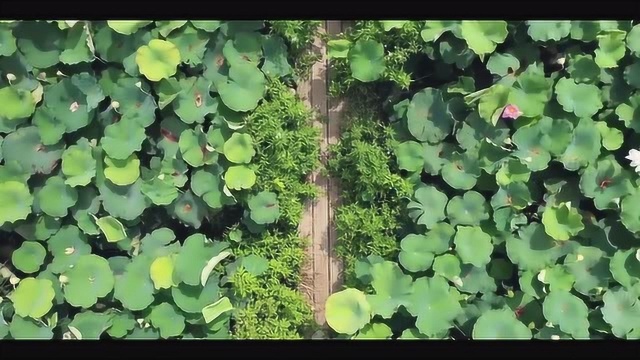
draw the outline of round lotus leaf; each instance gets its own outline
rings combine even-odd
[[[107,156],[104,159],[105,166],[104,169],[104,176],[114,184],[120,186],[124,186],[132,184],[140,177],[140,161],[136,155],[132,154],[125,160],[113,159]]]
[[[65,225],[54,235],[47,242],[48,248],[54,258],[49,266],[49,270],[53,273],[58,274],[65,272],[73,267],[81,256],[91,254],[91,247],[88,243],[87,236],[76,227],[71,225]]]
[[[171,204],[179,195],[178,189],[172,184],[170,180],[165,177],[162,179],[155,177],[154,178],[143,182],[141,189],[142,193],[149,198],[152,203],[156,205],[163,205],[165,206]]]
[[[593,162],[595,162],[600,154],[601,135],[595,123],[591,119],[585,118],[580,120],[573,132],[573,138],[560,159],[566,170],[575,171]]]
[[[567,291],[551,291],[545,298],[543,304],[543,314],[548,321],[557,326],[564,332],[571,335],[575,339],[587,339],[589,335],[588,308],[584,301]]]
[[[475,186],[481,173],[479,165],[479,159],[477,154],[466,152],[465,153],[453,152],[448,159],[449,160],[443,167],[441,172],[444,181],[453,188],[461,190],[470,190]]]
[[[116,278],[114,289],[114,297],[119,300],[126,309],[133,311],[138,311],[146,309],[154,302],[154,284],[150,277],[150,268],[153,258],[144,254],[135,257],[127,264],[124,274]]]
[[[552,83],[551,79],[547,78],[542,68],[530,64],[527,69],[518,76],[508,96],[508,103],[516,106],[521,111],[523,116],[530,117],[537,117],[543,114],[545,107],[551,98],[552,94]]]
[[[17,49],[16,43],[16,39],[13,34],[11,28],[5,27],[0,27],[0,56],[9,56],[13,54]]]
[[[211,82],[202,77],[192,78],[180,79],[179,86],[181,89],[173,103],[174,111],[182,121],[188,124],[204,122],[206,115],[217,112],[218,100],[211,97],[210,92]]]
[[[201,234],[194,234],[185,239],[179,254],[175,260],[175,271],[178,277],[186,284],[195,286],[199,284],[202,271],[210,259],[216,255],[218,251],[211,241]]]
[[[104,208],[108,213],[114,217],[130,221],[134,220],[140,216],[148,206],[148,200],[141,191],[142,181],[139,179],[131,185],[125,186],[117,186],[107,181],[99,187],[100,195],[102,199]]]
[[[607,290],[603,297],[604,305],[601,309],[604,321],[611,326],[611,330],[615,336],[622,339],[626,339],[630,332],[632,332],[640,319],[640,303],[635,295],[618,286],[617,288]]]
[[[636,288],[640,280],[640,262],[637,257],[637,249],[621,250],[616,252],[611,259],[610,266],[610,270],[614,280],[619,283],[627,289],[634,289],[634,292],[637,292]]]
[[[491,206],[493,207],[494,211],[500,208],[506,207],[510,207],[514,209],[521,210],[527,207],[533,202],[529,188],[525,183],[519,182],[512,182],[504,186],[500,186],[498,192],[491,198]]]
[[[192,66],[196,66],[201,64],[206,50],[206,47],[210,40],[210,38],[206,32],[198,30],[199,28],[192,22],[195,27],[188,25],[170,33],[166,39],[174,44],[178,49],[180,53],[181,61],[186,64]]]
[[[575,236],[584,229],[583,219],[577,208],[573,207],[568,203],[563,203],[559,206],[546,206],[542,216],[542,223],[545,229],[545,232],[555,240],[565,241]]]
[[[454,241],[456,251],[463,263],[471,264],[477,267],[481,267],[486,265],[490,262],[493,251],[493,246],[490,235],[486,233],[478,226],[458,226]]]
[[[82,255],[77,260],[75,266],[63,274],[66,279],[66,283],[64,287],[64,293],[66,301],[73,306],[87,308],[92,306],[101,298],[106,296],[110,293],[114,286],[115,281],[114,276],[107,260],[97,255]]]
[[[421,225],[425,225],[429,230],[439,222],[445,219],[445,207],[447,206],[448,200],[447,196],[434,187],[429,185],[418,187],[414,194],[414,199],[407,206],[409,213],[409,215],[416,224]]]
[[[253,146],[253,139],[249,134],[233,133],[229,139],[224,143],[223,152],[226,158],[233,163],[240,164],[248,164],[255,154],[255,150]]]
[[[262,57],[261,38],[256,32],[239,32],[231,39],[226,41],[223,48],[223,54],[229,65],[233,66],[240,63],[250,63],[257,66]]]
[[[47,279],[38,279],[29,277],[22,280],[18,285],[15,290],[10,296],[16,314],[24,318],[29,317],[37,319],[47,314],[53,305],[53,300],[55,296],[55,292],[51,281]]]
[[[610,265],[610,261],[606,256],[605,252],[595,247],[579,246],[574,253],[568,254],[564,261],[564,264],[569,272],[575,279],[574,288],[583,295],[593,295],[597,293],[599,288],[606,288],[611,278],[611,274],[609,269]]]
[[[23,169],[30,174],[40,173],[46,175],[50,174],[56,167],[63,154],[64,144],[60,143],[49,146],[43,144],[37,129],[34,125],[20,128],[13,132],[7,135],[2,143],[2,153],[6,164],[17,163]]]
[[[441,333],[453,327],[453,322],[458,316],[462,315],[463,311],[459,301],[460,294],[455,288],[451,288],[445,278],[437,275],[433,277],[422,277],[417,279],[414,283],[410,301],[406,308],[412,315],[417,317],[416,322],[417,329],[423,334],[430,337],[436,337]]]
[[[458,257],[452,254],[444,254],[435,258],[433,264],[433,269],[436,274],[445,278],[453,282],[459,278],[461,274],[461,263]]]
[[[598,82],[600,77],[601,70],[598,66],[593,59],[593,56],[589,55],[576,55],[575,57],[571,57],[569,65],[567,68],[571,78],[577,83],[582,83],[593,84]]]
[[[130,35],[134,33],[138,30],[146,26],[153,21],[139,20],[108,20],[107,25],[112,29],[118,33],[125,35]]]
[[[626,127],[635,130],[636,132],[640,131],[640,109],[640,95],[636,94],[627,99],[624,103],[618,105],[614,113],[624,122]]]
[[[43,21],[21,21],[13,32],[17,40],[17,47],[30,65],[36,68],[43,69],[53,66],[57,64],[64,45],[63,40],[65,37],[63,32],[55,25],[51,23]]]
[[[527,21],[526,23],[528,26],[527,32],[534,41],[541,41],[545,42],[551,40],[558,41],[569,36],[571,29],[571,21],[565,20],[557,21],[537,20],[535,21]]]
[[[99,235],[99,230],[95,224],[92,216],[98,213],[101,207],[101,202],[97,191],[92,187],[84,187],[79,189],[78,194],[78,200],[74,206],[70,210],[72,216],[77,222],[77,226],[85,233],[89,235]]]
[[[235,199],[227,194],[222,176],[223,169],[219,166],[214,165],[195,170],[191,178],[191,188],[194,194],[202,198],[202,199],[211,209],[220,209],[225,205],[229,205],[235,203]]]
[[[623,198],[632,193],[632,184],[630,178],[629,172],[623,168],[612,155],[610,155],[600,159],[594,164],[589,165],[584,171],[580,180],[580,189],[585,196],[594,199],[595,207],[600,210],[611,209],[618,209],[619,199]]]
[[[112,324],[107,331],[108,335],[115,338],[122,338],[128,334],[136,325],[135,317],[133,315],[130,311],[123,311],[114,313],[112,319]]]
[[[476,55],[472,50],[468,48],[466,42],[451,35],[447,34],[442,37],[438,49],[444,63],[449,64],[455,64],[457,68],[463,69],[467,68],[472,63],[476,56]]]
[[[218,300],[220,295],[219,292],[219,287],[217,283],[218,282],[210,281],[203,288],[201,285],[193,286],[181,283],[176,287],[171,287],[171,294],[176,305],[183,311],[187,313],[201,313],[202,309],[209,304]]]
[[[384,45],[374,40],[359,39],[350,50],[348,54],[348,59],[352,75],[354,78],[363,82],[370,82],[380,79],[386,68],[384,55]]]
[[[472,294],[482,293],[483,294],[489,294],[493,293],[497,290],[496,279],[489,274],[485,266],[483,267],[476,267],[470,264],[461,265],[459,275],[452,278],[452,281],[460,291]]]
[[[67,185],[62,177],[58,176],[54,176],[47,179],[44,187],[37,193],[36,198],[37,201],[41,210],[48,215],[54,217],[65,217],[68,213],[68,209],[72,207],[77,202],[78,196],[77,190]]]
[[[341,334],[353,334],[368,324],[371,318],[371,308],[367,301],[365,294],[356,289],[349,288],[332,294],[328,298],[325,305],[325,313],[327,324],[335,331]]]
[[[527,125],[519,128],[513,136],[513,141],[518,149],[514,154],[516,157],[532,171],[540,171],[546,169],[551,159],[551,155],[543,143],[543,138],[545,135],[540,127],[535,125]]]
[[[613,151],[619,149],[622,145],[624,141],[624,136],[623,132],[618,129],[613,127],[609,127],[605,122],[596,122],[596,126],[600,132],[602,140],[602,146],[609,151]]]
[[[199,29],[203,30],[207,32],[214,32],[220,27],[222,22],[219,20],[190,20],[191,24],[195,27]]]
[[[64,49],[60,55],[60,61],[66,64],[71,65],[78,64],[84,62],[91,62],[95,57],[95,50],[93,46],[93,42],[89,37],[89,25],[85,22],[81,22],[73,25],[67,32],[67,36],[64,42]]]
[[[434,257],[434,253],[430,251],[432,247],[426,235],[409,234],[401,240],[401,251],[399,255],[399,262],[407,271],[415,272],[426,271],[431,267]]]
[[[598,47],[595,51],[595,62],[601,68],[614,68],[618,66],[618,62],[623,58],[626,52],[625,43],[625,39],[627,32],[623,30],[619,30],[608,30],[600,32],[596,37],[598,42]]]
[[[168,208],[169,213],[184,223],[189,225],[197,229],[202,225],[202,222],[207,214],[207,207],[206,203],[196,196],[190,191],[186,191],[177,198]]]
[[[185,318],[175,306],[165,302],[155,306],[151,310],[149,317],[151,325],[159,330],[161,337],[166,339],[180,335],[185,328]]]
[[[557,97],[557,101],[561,104],[564,110],[568,112],[572,112],[577,116],[581,118],[590,118],[596,114],[603,106],[600,96],[600,90],[596,85],[588,84],[577,84],[573,79],[565,78],[561,78],[555,86],[555,92]]]
[[[399,266],[395,262],[387,261],[372,264],[370,274],[372,278],[371,285],[375,291],[375,295],[367,295],[367,301],[370,306],[372,315],[379,315],[386,319],[391,318],[400,306],[406,306],[409,301],[409,296],[412,290],[412,280],[411,276],[404,274]]]
[[[15,231],[19,234],[26,240],[31,239],[43,241],[48,239],[60,229],[61,223],[61,219],[57,219],[44,214],[40,214],[15,228]]]
[[[492,54],[487,62],[487,68],[492,74],[500,76],[505,76],[509,74],[509,69],[516,70],[520,69],[520,62],[517,57],[511,54],[507,53],[502,54],[497,52]]]
[[[640,191],[636,191],[631,194],[623,198],[620,205],[621,211],[621,220],[624,225],[629,231],[634,232],[640,232]]]
[[[288,60],[288,49],[283,38],[275,34],[263,37],[262,45],[264,56],[264,63],[261,68],[264,73],[269,76],[284,77],[291,74],[294,70]]]
[[[626,39],[626,45],[629,49],[636,57],[640,57],[640,26],[638,25],[634,25],[629,32]]]
[[[167,289],[174,286],[173,276],[174,272],[174,260],[172,256],[162,256],[155,259],[152,263],[150,267],[150,277],[153,282],[156,289]]]
[[[172,229],[166,228],[159,228],[148,234],[142,239],[141,246],[141,253],[146,254],[151,254],[168,245],[176,240],[176,236]]]
[[[224,179],[227,186],[231,189],[235,190],[250,189],[255,183],[257,178],[255,173],[252,169],[245,165],[237,165],[235,166],[230,166],[224,175]]]
[[[427,88],[415,94],[412,99],[408,107],[406,116],[407,118],[407,126],[410,133],[418,140],[422,142],[437,143],[441,141],[452,132],[453,128],[454,120],[449,112],[446,104],[443,99],[442,94],[439,89]]]
[[[0,112],[0,118],[4,118],[9,121],[13,121],[19,119],[26,118],[30,116],[34,113],[36,104],[30,91],[18,88],[14,86],[7,86],[0,89],[0,101],[4,104]]]
[[[471,226],[480,225],[481,222],[490,218],[490,208],[485,199],[481,194],[475,191],[468,191],[462,196],[456,196],[450,200],[446,207],[446,212],[450,222],[453,225],[469,225]]]
[[[102,147],[108,156],[113,159],[124,160],[128,158],[134,153],[142,149],[142,144],[146,138],[145,128],[141,126],[133,121],[120,121],[106,126],[104,133],[104,137],[101,138],[100,143]]]
[[[264,75],[254,64],[243,62],[232,65],[229,69],[228,76],[223,77],[216,85],[222,101],[230,110],[241,112],[254,110],[264,95],[266,90],[266,80]]]
[[[31,209],[34,199],[25,183],[11,180],[0,183],[0,201],[3,205],[0,209],[0,223],[13,223],[19,220],[25,220],[33,209]]]
[[[86,340],[99,340],[103,332],[112,326],[113,315],[109,313],[96,313],[92,311],[85,311],[75,315],[68,326],[74,329],[74,335],[79,337],[79,339]]]
[[[280,215],[280,209],[276,193],[263,191],[254,196],[250,197],[248,201],[248,205],[250,210],[250,218],[256,223],[262,225],[276,222]]]
[[[200,126],[194,130],[186,130],[181,133],[179,141],[179,148],[183,159],[191,166],[196,167],[200,167],[206,164],[211,164],[215,162],[217,158],[217,153],[214,152],[207,143],[206,136]]]
[[[67,78],[57,83],[46,87],[44,95],[44,105],[47,111],[40,119],[34,119],[34,123],[38,126],[41,135],[43,139],[48,139],[48,144],[53,144],[60,140],[63,133],[72,132],[87,126],[91,120],[92,110],[89,106],[87,95],[76,84],[72,79]]]
[[[419,143],[414,141],[407,141],[398,145],[395,151],[398,162],[398,166],[402,169],[411,172],[422,170],[425,163],[423,146]]]
[[[506,38],[508,34],[507,25],[507,21],[495,21],[462,20],[460,26],[460,36],[466,41],[469,48],[479,55],[489,54],[493,52],[498,44],[501,44]]]
[[[521,269],[526,270],[538,271],[555,264],[556,260],[570,252],[570,246],[556,244],[553,238],[546,234],[543,224],[533,223],[521,228],[517,235],[513,235],[507,238],[506,243],[506,251],[509,259]]]
[[[497,145],[503,145],[510,135],[509,129],[503,120],[498,120],[496,124],[494,125],[481,118],[477,112],[473,112],[464,119],[461,126],[456,132],[456,138],[461,148],[469,151],[479,149],[483,143],[487,143],[487,139]]]
[[[524,324],[518,320],[513,312],[509,309],[495,309],[483,313],[476,321],[473,328],[472,339],[477,340],[482,339],[486,340],[495,339],[518,340],[530,340],[532,336],[531,330]]]
[[[51,340],[53,337],[53,329],[39,321],[33,319],[20,317],[19,315],[15,314],[9,324],[9,332],[12,338],[18,340]]]
[[[85,186],[89,184],[95,175],[96,169],[96,160],[93,158],[91,148],[87,140],[83,138],[76,145],[72,145],[65,150],[62,155],[62,164],[61,169],[66,178],[65,183],[70,186],[74,187],[79,186]]]
[[[38,272],[43,263],[47,253],[45,248],[37,241],[26,241],[21,244],[21,246],[12,253],[12,264],[19,270],[28,274]]]

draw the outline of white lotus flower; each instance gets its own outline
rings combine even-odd
[[[636,172],[640,173],[640,151],[635,149],[631,149],[628,154],[625,158],[631,161],[631,166],[634,167]]]

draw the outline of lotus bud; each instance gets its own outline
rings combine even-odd
[[[113,101],[112,100],[111,105],[114,109],[118,109],[120,106],[119,102],[117,101]]]
[[[16,80],[16,76],[15,75],[11,73],[7,73],[6,76],[7,80],[10,82],[14,81]]]
[[[16,276],[12,274],[10,278],[9,279],[10,284],[15,286],[16,285],[20,282],[20,279]]]
[[[41,80],[45,81],[47,76],[45,72],[40,72],[37,77]]]

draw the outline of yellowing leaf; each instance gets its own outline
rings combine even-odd
[[[126,231],[124,227],[120,221],[115,218],[111,216],[106,216],[96,220],[96,224],[100,229],[107,239],[108,242],[118,242],[127,238]]]
[[[150,270],[150,276],[153,282],[156,289],[163,289],[172,287],[174,285],[173,280],[173,274],[174,264],[173,260],[171,256],[163,256],[155,259],[151,265]]]
[[[219,254],[213,257],[208,261],[206,266],[203,269],[201,273],[201,282],[202,286],[205,286],[210,274],[218,263],[230,255],[232,254],[228,251],[224,251]]]
[[[233,310],[233,307],[230,301],[227,297],[224,297],[212,304],[206,306],[202,309],[202,313],[206,323],[210,323],[216,319],[225,312]]]

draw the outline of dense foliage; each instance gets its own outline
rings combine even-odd
[[[0,217],[2,244],[0,338],[24,339],[173,338],[300,338],[312,323],[312,309],[298,289],[306,242],[297,233],[304,200],[315,196],[315,189],[304,180],[319,164],[319,133],[310,123],[312,115],[287,84],[295,84],[296,58],[289,55],[290,47],[301,57],[318,22],[300,21],[297,30],[280,21],[273,27],[265,21],[3,21],[0,26]]]
[[[334,95],[346,96],[352,107],[340,143],[332,149],[331,172],[342,180],[344,204],[337,211],[339,254],[345,258],[347,288],[332,295],[326,303],[327,322],[339,336],[352,338],[505,339],[613,338],[632,339],[640,338],[640,150],[640,25],[628,21],[357,21],[350,31],[328,41],[329,55],[335,75],[331,88]]]

